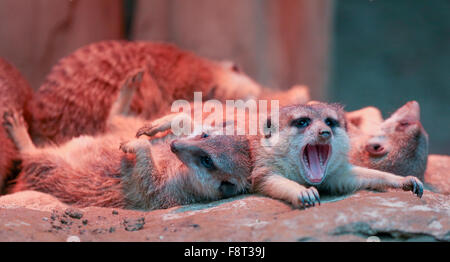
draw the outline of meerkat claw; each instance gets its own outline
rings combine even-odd
[[[11,112],[7,111],[5,111],[3,115],[3,120],[2,125],[6,128],[8,128],[12,126],[12,116]]]
[[[151,125],[146,125],[142,127],[138,130],[136,134],[136,138],[138,138],[143,135],[152,136],[156,133],[154,129],[154,126],[150,124]]]
[[[122,142],[120,145],[119,149],[121,150],[125,153],[134,153],[135,151],[133,147],[131,146],[130,145],[130,141],[125,141],[127,142]]]
[[[408,176],[409,177],[405,177],[405,183],[403,187],[403,190],[407,191],[411,190],[413,194],[417,195],[420,199],[422,197],[423,193],[423,186],[422,182],[417,179],[416,177]]]
[[[142,81],[143,73],[145,72],[141,71],[133,78],[134,83],[135,82],[141,83],[140,82]]]
[[[315,197],[315,198],[320,206],[321,203],[320,198],[320,197],[318,192],[316,188],[312,187],[312,191]]]
[[[299,199],[302,203],[300,207],[303,208],[305,208],[306,204],[305,206],[305,201],[303,197],[302,192],[299,197]]]
[[[320,205],[320,199],[318,191],[313,187],[311,187],[301,192],[298,198],[302,202],[301,207],[304,208],[313,206],[314,208],[316,202],[317,203]]]

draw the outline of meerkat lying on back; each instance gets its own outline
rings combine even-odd
[[[279,132],[269,134],[264,137],[254,137],[251,141],[251,148],[254,165],[251,178],[253,191],[279,199],[287,201],[297,207],[313,206],[320,202],[319,191],[339,194],[352,192],[362,189],[368,189],[383,190],[389,188],[398,188],[411,191],[421,197],[423,193],[423,184],[416,178],[411,176],[403,177],[380,171],[351,165],[348,159],[348,152],[350,148],[350,144],[346,129],[344,113],[341,107],[333,104],[317,103],[311,105],[299,106],[289,106],[280,109],[279,120]]]
[[[25,124],[19,113],[7,113],[4,117],[4,125],[20,152],[23,167],[11,191],[34,190],[51,194],[66,203],[82,207],[89,206],[116,207],[147,210],[221,199],[242,193],[249,188],[248,178],[251,168],[248,140],[244,137],[207,135],[203,134],[181,138],[168,143],[160,143],[152,146],[149,141],[144,139],[136,139],[120,144],[117,135],[107,134],[96,137],[86,136],[75,138],[58,147],[36,148],[27,132]]]
[[[195,91],[202,92],[205,99],[217,99],[223,101],[227,99],[245,99],[259,96],[261,92],[261,87],[232,63],[212,61],[166,43],[148,42],[105,41],[91,44],[81,48],[61,60],[54,66],[44,82],[36,92],[33,100],[28,107],[33,114],[30,124],[31,135],[34,141],[42,145],[49,140],[55,143],[61,143],[79,135],[92,135],[104,133],[107,117],[114,99],[127,76],[142,70],[142,84],[137,90],[132,100],[130,110],[148,120],[167,114],[173,101],[180,99],[191,101]]]
[[[126,118],[122,115],[127,111],[130,99],[140,80],[140,72],[126,81],[107,119],[110,132],[97,136],[79,136],[59,146],[49,146],[38,148],[34,145],[27,131],[26,124],[18,111],[7,111],[4,115],[3,125],[19,151],[22,162],[22,170],[10,191],[35,190],[51,194],[66,203],[81,206],[117,207],[148,210],[205,201],[210,201],[228,197],[241,193],[249,188],[248,178],[251,169],[249,149],[249,143],[246,137],[216,135],[212,129],[206,133],[151,144],[148,140],[134,139],[128,142],[122,142],[135,136],[136,131],[131,135],[132,129],[136,130],[135,126],[142,124],[143,120],[136,118]]]
[[[0,116],[5,111],[14,109],[23,111],[26,107],[26,103],[32,98],[32,90],[25,79],[17,69],[6,61],[0,58]],[[0,125],[0,143],[1,147],[0,156],[0,195],[4,188],[4,181],[16,175],[15,162],[19,160],[19,155],[15,146],[8,136],[4,128]]]

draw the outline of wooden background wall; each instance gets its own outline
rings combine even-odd
[[[260,82],[271,87],[285,89],[294,84],[308,84],[312,89],[313,97],[317,99],[326,97],[326,85],[328,69],[328,51],[332,12],[332,0],[285,0],[281,1],[261,0],[136,0],[130,35],[132,39],[168,41],[207,57],[214,59],[232,60],[238,63],[245,72]],[[16,65],[30,81],[33,87],[37,88],[54,63],[77,48],[91,42],[107,39],[120,39],[125,37],[124,22],[124,1],[118,0],[66,0],[0,0],[0,55]]]
[[[123,37],[122,22],[122,4],[120,0],[75,0],[71,1],[61,0],[0,0],[0,56],[17,66],[30,82],[34,88],[38,87],[50,69],[59,59],[85,44],[105,39],[118,39]]]

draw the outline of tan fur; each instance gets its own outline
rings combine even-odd
[[[288,106],[293,105],[306,104],[310,99],[310,95],[308,87],[303,85],[294,85],[289,90],[279,91],[266,88],[263,89],[262,94],[258,99],[265,100],[278,100],[280,106]]]
[[[19,71],[6,61],[0,58],[0,117],[3,116],[5,111],[14,110],[24,112],[26,118],[28,115],[26,109],[25,111],[26,104],[32,97],[32,91],[28,83],[20,73]],[[15,175],[14,166],[14,162],[19,160],[17,149],[7,134],[2,126],[0,126],[0,142],[1,146],[0,159],[0,195],[4,189],[4,186],[7,180]]]
[[[428,159],[428,136],[420,121],[420,109],[419,104],[415,101],[410,101],[400,108],[387,119],[384,121],[378,109],[370,107],[345,114],[349,122],[349,135],[351,140],[350,161],[353,164],[388,172],[403,176],[411,175],[416,177],[423,181]]]
[[[33,141],[40,144],[50,141],[57,143],[61,143],[73,137],[85,134],[91,135],[103,133],[106,127],[106,119],[120,87],[128,76],[134,74],[138,71],[143,71],[142,84],[138,89],[131,104],[131,111],[147,119],[158,117],[167,113],[173,101],[179,99],[192,100],[194,91],[202,91],[204,99],[216,98],[221,100],[241,98],[257,97],[261,91],[259,85],[241,72],[237,72],[228,64],[208,60],[179,49],[172,45],[163,43],[145,42],[106,41],[89,45],[60,60],[58,64],[54,66],[43,85],[39,89],[30,107],[33,117],[30,127]]]
[[[13,112],[5,115],[4,125],[20,150],[23,168],[11,192],[34,190],[51,194],[66,203],[82,207],[89,206],[114,207],[148,210],[205,201],[211,201],[245,192],[249,187],[247,179],[251,171],[250,157],[246,138],[215,136],[204,138],[198,136],[186,137],[170,142],[162,142],[151,145],[149,141],[144,139],[135,139],[128,142],[123,142],[128,133],[122,130],[97,136],[80,136],[58,146],[35,147],[27,134],[24,122],[19,114]],[[215,170],[207,170],[198,165],[199,154],[208,154],[216,166]],[[178,148],[175,156],[171,151],[175,142]]]
[[[382,190],[388,188],[400,188],[404,190],[411,190],[420,197],[423,191],[423,187],[420,181],[413,177],[404,178],[384,172],[353,166],[348,161],[348,152],[350,148],[350,143],[346,131],[346,124],[343,110],[340,106],[321,103],[314,103],[309,105],[284,107],[280,109],[279,133],[275,133],[265,137],[254,137],[251,141],[251,149],[254,161],[254,168],[252,173],[253,191],[259,193],[287,201],[297,207],[313,206],[320,201],[318,191],[333,193],[348,193],[363,189],[373,189]],[[321,182],[311,182],[306,173],[306,168],[302,160],[303,148],[308,144],[326,144],[331,145],[331,152]],[[296,121],[306,117],[311,120],[308,126],[302,127],[295,126]],[[337,125],[333,127],[327,126],[325,121],[328,117],[337,120]],[[332,134],[326,138],[318,134],[324,131],[328,131]]]

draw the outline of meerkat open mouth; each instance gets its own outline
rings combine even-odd
[[[306,177],[310,183],[316,184],[321,183],[325,175],[327,164],[330,154],[331,150],[331,146],[326,144],[319,144],[313,145],[309,144],[304,147],[302,154],[302,161],[306,170]]]

